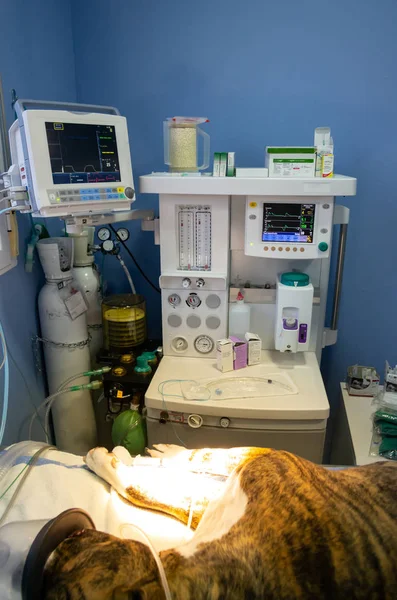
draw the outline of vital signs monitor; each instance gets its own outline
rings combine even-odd
[[[260,197],[248,196],[246,200],[245,234],[245,255],[252,256],[282,258],[312,259],[328,257],[332,231],[334,198],[310,197]]]
[[[19,100],[16,104],[18,118],[10,128],[10,139],[12,162],[18,166],[22,185],[27,187],[33,211],[42,216],[61,216],[110,212],[129,209],[134,197],[133,179],[126,119],[120,115],[116,109],[98,106],[74,105],[40,102],[27,101]]]

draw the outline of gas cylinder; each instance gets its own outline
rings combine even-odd
[[[69,236],[73,238],[74,245],[73,276],[80,290],[84,293],[88,308],[86,314],[87,325],[90,336],[89,347],[92,367],[94,368],[97,355],[102,346],[103,337],[102,334],[102,320],[101,307],[102,299],[99,275],[94,262],[94,256],[90,249],[93,245],[94,241],[94,233],[95,229],[92,227],[85,227],[83,231],[78,233],[68,233]]]
[[[44,345],[44,353],[49,393],[54,394],[66,380],[74,375],[90,370],[90,357],[86,316],[84,307],[71,309],[69,301],[72,297],[79,298],[72,276],[73,252],[73,238],[50,238],[41,240],[36,244],[46,279],[46,283],[39,293],[38,304],[42,338]],[[82,455],[97,444],[95,417],[90,393],[87,389],[63,394],[54,401],[52,408],[56,445],[60,450]],[[88,378],[82,377],[73,381],[73,385],[88,383]]]

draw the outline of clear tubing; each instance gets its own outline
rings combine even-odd
[[[3,213],[18,211],[23,210],[28,211],[30,210],[29,206],[26,205],[22,206],[8,207],[1,210],[0,211],[0,215],[5,214]]]
[[[44,425],[46,437],[47,441],[49,438],[49,420],[52,403],[54,402],[56,398],[65,393],[71,392],[73,390],[67,389],[61,389],[54,394],[48,397],[45,402],[46,402],[47,406],[46,412],[45,414]]]
[[[66,380],[65,380],[54,394],[48,397],[40,404],[35,413],[33,413],[30,421],[29,428],[29,439],[31,439],[32,433],[33,424],[36,417],[38,417],[40,410],[46,406],[49,401],[58,396],[65,391],[64,389],[69,384],[76,379],[81,377],[86,376],[86,372],[71,376]],[[48,427],[45,420],[44,428],[46,437],[46,441],[48,442]],[[47,413],[46,416],[47,419]]]
[[[50,449],[56,449],[52,446],[44,445],[39,448],[31,458],[26,468],[23,469],[23,475],[6,508],[0,518],[0,526],[3,522],[11,509],[15,503],[17,497],[24,483],[32,468],[37,461],[40,455]],[[22,470],[20,474],[22,476]]]
[[[7,418],[9,398],[9,362],[6,347],[5,337],[3,327],[0,321],[0,331],[3,350],[4,356],[5,357],[4,364],[4,384],[3,407],[1,420],[0,431],[0,444],[2,443],[4,435]]]
[[[73,386],[65,389],[65,384],[62,384],[62,389],[57,392],[53,395],[46,399],[47,405],[47,409],[46,409],[44,426],[47,439],[49,435],[49,418],[51,409],[54,402],[60,394],[71,392],[78,391],[82,389],[99,389],[94,386],[95,382],[88,384],[84,384],[77,386]]]
[[[129,523],[125,523],[120,526],[120,532],[122,536],[123,528],[127,527],[131,527],[139,532],[146,541],[148,546],[151,551],[159,572],[161,584],[162,584],[166,600],[172,600],[172,598],[168,582],[166,576],[165,571],[163,566],[159,555],[155,549],[150,539],[144,531],[139,527],[135,525]]]
[[[129,283],[131,290],[134,295],[136,295],[136,290],[132,279],[127,267],[126,266],[123,260],[120,255],[117,255],[117,257],[124,271]]]
[[[109,372],[112,369],[109,367],[102,367],[102,368],[77,374],[70,377],[61,384],[56,393],[57,396],[59,391],[67,391],[63,389],[66,387],[77,378],[84,377],[94,376]],[[35,407],[35,413],[31,417],[29,428],[29,439],[31,439],[33,425],[35,418],[39,416],[39,412],[55,395],[48,397],[41,403],[37,409]],[[46,440],[48,443],[48,435],[47,430],[49,429],[44,428],[46,436]]]
[[[43,442],[35,442],[27,441],[15,444],[11,446],[5,451],[0,456],[0,482],[8,472],[10,468],[14,465],[16,461],[20,456],[25,456],[32,444],[38,444],[39,449],[45,445]]]
[[[3,333],[0,332],[1,341],[3,354],[3,359],[0,366],[0,370],[3,368],[5,363],[8,352],[3,334]]]

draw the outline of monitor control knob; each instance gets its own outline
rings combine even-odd
[[[187,277],[182,280],[182,287],[185,288],[189,288],[191,284],[191,282],[190,278],[187,278]]]
[[[204,287],[205,283],[204,279],[202,278],[198,278],[196,281],[196,285],[199,289],[200,288]]]
[[[125,196],[129,199],[133,199],[133,198],[135,194],[135,190],[131,187],[126,187],[124,190],[124,192]]]

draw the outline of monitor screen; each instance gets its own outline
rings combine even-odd
[[[315,204],[264,203],[263,210],[263,218],[262,241],[268,242],[313,243],[315,211]]]
[[[114,126],[73,123],[46,122],[47,141],[49,150],[53,183],[58,185],[62,184],[103,183],[117,182],[121,181],[116,135]]]

